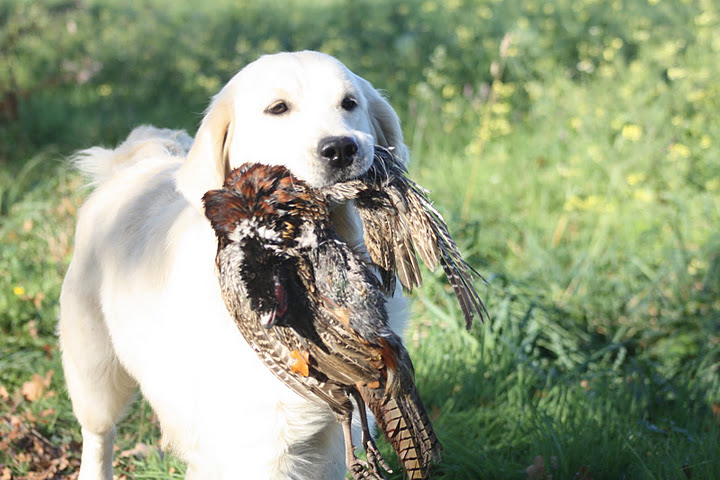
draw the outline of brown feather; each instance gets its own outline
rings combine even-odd
[[[482,278],[463,258],[456,244],[451,237],[444,219],[428,199],[427,191],[406,177],[406,170],[398,158],[385,148],[376,146],[374,162],[369,171],[359,177],[324,188],[322,192],[334,201],[339,202],[354,200],[363,224],[367,249],[373,261],[380,267],[384,287],[387,291],[393,285],[390,277],[397,275],[405,289],[409,291],[423,283],[416,256],[432,271],[441,266],[459,302],[468,330],[476,313],[482,321],[488,315],[484,305],[473,284],[473,275]]]

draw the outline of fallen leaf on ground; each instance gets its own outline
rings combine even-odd
[[[39,337],[38,329],[37,325],[37,321],[31,319],[28,323],[28,332],[30,336],[34,339],[40,338]]]
[[[0,480],[58,480],[63,479],[76,480],[79,467],[80,445],[75,441],[63,443],[54,438],[50,440],[43,432],[43,425],[34,422],[36,417],[28,412],[8,414],[0,415],[0,449],[16,462],[4,467],[0,473]],[[14,473],[12,467],[21,463],[24,474]],[[49,384],[50,374],[43,379],[47,379]]]
[[[25,382],[22,386],[21,391],[24,397],[29,401],[36,401],[43,397],[45,392],[49,386],[54,372],[53,370],[48,370],[45,376],[34,374],[31,380]]]
[[[545,463],[544,459],[541,455],[537,455],[534,459],[532,465],[528,466],[525,470],[528,476],[527,480],[546,480],[545,469]]]
[[[151,449],[149,445],[142,443],[138,443],[131,449],[125,450],[119,454],[119,457],[124,458],[129,457],[133,457],[141,459],[147,457]]]
[[[590,471],[588,466],[586,465],[582,465],[574,477],[575,480],[593,480],[593,478]]]

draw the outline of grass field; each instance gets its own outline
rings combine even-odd
[[[720,8],[716,1],[614,0],[452,0],[275,2],[215,0],[191,7],[168,0],[9,1],[0,4],[0,267],[0,479],[71,478],[78,464],[80,435],[65,391],[55,335],[60,284],[71,255],[76,210],[88,192],[64,159],[76,149],[96,144],[113,145],[141,122],[195,131],[210,96],[239,68],[262,53],[309,48],[331,53],[386,92],[402,119],[412,153],[411,177],[429,189],[470,263],[488,279],[480,288],[491,318],[466,333],[451,293],[439,275],[426,274],[426,284],[413,297],[413,323],[406,339],[417,370],[417,383],[446,450],[438,479],[720,479],[720,76]],[[116,474],[120,478],[181,479],[185,468],[173,455],[158,453],[158,427],[149,407],[139,398],[119,427]]]

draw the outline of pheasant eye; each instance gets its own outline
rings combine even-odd
[[[349,111],[351,111],[355,109],[358,105],[358,103],[356,99],[351,96],[347,96],[342,100],[341,105],[341,106],[344,110]]]
[[[289,110],[289,107],[285,101],[280,100],[273,103],[266,108],[266,113],[273,115],[281,115],[285,113]]]

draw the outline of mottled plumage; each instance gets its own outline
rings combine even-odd
[[[409,479],[427,479],[431,462],[439,460],[441,448],[414,384],[412,363],[398,336],[388,328],[385,292],[368,265],[341,240],[331,227],[326,195],[295,179],[285,168],[256,165],[243,166],[230,173],[224,188],[208,192],[203,198],[206,212],[218,238],[217,264],[223,297],[243,336],[274,374],[303,397],[328,404],[342,424],[346,446],[346,461],[354,478],[382,478],[381,467],[387,469],[369,433],[364,404],[374,413],[378,424],[398,454]],[[353,406],[351,398],[356,401],[363,428],[362,444],[368,454],[368,463],[354,456],[350,429]]]
[[[472,275],[481,276],[463,259],[457,246],[451,237],[444,219],[428,199],[426,190],[407,178],[405,167],[391,151],[376,145],[374,163],[364,175],[322,189],[323,194],[339,204],[353,199],[363,224],[365,244],[372,260],[380,269],[384,287],[387,292],[393,291],[396,274],[405,288],[409,291],[423,282],[417,260],[416,253],[429,269],[434,270],[440,263],[459,301],[468,329],[476,312],[482,320],[486,314],[485,308],[472,283]]]

